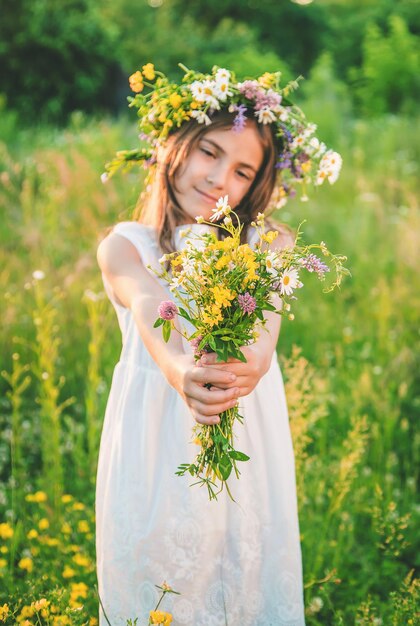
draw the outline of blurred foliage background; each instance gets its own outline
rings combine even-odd
[[[303,230],[306,241],[325,241],[334,252],[346,254],[352,275],[339,292],[325,296],[311,277],[299,295],[293,322],[284,321],[278,348],[285,376],[296,459],[308,626],[407,626],[419,623],[420,587],[417,579],[419,506],[415,499],[418,484],[420,437],[415,423],[419,410],[419,273],[420,260],[419,169],[420,156],[419,75],[420,3],[416,0],[213,0],[0,0],[0,288],[3,317],[0,334],[0,623],[7,609],[6,624],[97,624],[93,501],[98,447],[107,394],[120,349],[120,335],[115,315],[105,296],[95,257],[97,243],[111,223],[130,218],[141,188],[143,174],[133,170],[102,185],[99,174],[117,149],[137,147],[136,117],[127,109],[128,75],[148,61],[175,78],[178,62],[208,72],[214,64],[234,68],[240,77],[281,69],[286,80],[302,74],[306,77],[296,95],[308,118],[318,124],[317,136],[343,154],[343,174],[333,187],[324,185],[305,203],[293,198],[277,216],[295,228],[306,218]],[[37,609],[31,603],[46,597],[51,605]]]

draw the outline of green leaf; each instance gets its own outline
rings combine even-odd
[[[155,322],[153,326],[155,328],[159,327],[160,326],[164,323],[165,320],[164,319],[159,317]]]
[[[231,461],[227,455],[223,454],[220,459],[218,466],[219,471],[223,479],[226,480],[228,479],[230,474],[232,470],[232,465]]]
[[[162,331],[163,329],[163,335],[164,341],[167,343],[169,341],[171,334],[171,323],[169,320],[165,320],[163,326]]]
[[[244,453],[240,452],[241,451],[232,450],[229,454],[230,458],[235,460],[242,461],[246,461],[250,459],[250,457]]]
[[[188,313],[184,308],[180,307],[178,309],[180,315],[184,318],[191,322],[191,319]]]

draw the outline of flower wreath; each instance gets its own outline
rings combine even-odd
[[[102,177],[103,183],[120,168],[126,169],[141,161],[146,169],[153,168],[156,162],[156,148],[165,143],[169,134],[186,122],[195,119],[198,124],[211,125],[213,113],[222,109],[236,114],[233,121],[233,130],[239,133],[244,126],[247,118],[255,118],[258,123],[274,125],[276,138],[280,147],[276,167],[278,171],[278,184],[273,195],[273,208],[279,208],[285,204],[288,198],[295,195],[297,185],[302,187],[301,200],[307,200],[306,190],[309,183],[319,187],[326,179],[332,184],[337,180],[341,168],[342,160],[339,154],[330,149],[315,136],[316,125],[308,122],[302,110],[289,100],[289,96],[298,86],[299,78],[281,87],[281,72],[265,73],[257,79],[249,79],[239,83],[232,71],[214,66],[211,74],[200,73],[179,64],[184,73],[181,83],[177,84],[171,81],[161,72],[157,71],[152,63],[148,63],[129,77],[130,88],[137,95],[128,97],[129,105],[138,109],[140,140],[146,142],[146,147],[117,152],[115,159],[106,164]]]

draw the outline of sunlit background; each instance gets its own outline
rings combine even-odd
[[[142,186],[142,170],[101,183],[102,166],[118,149],[138,146],[134,111],[127,110],[128,76],[148,61],[176,79],[181,75],[177,63],[208,72],[214,64],[235,70],[239,78],[281,69],[285,81],[304,75],[297,97],[308,118],[318,124],[318,135],[343,155],[343,174],[335,186],[319,188],[306,204],[293,199],[276,216],[296,228],[303,219],[307,241],[325,241],[333,251],[346,254],[352,275],[337,293],[322,295],[318,282],[309,278],[295,309],[295,321],[283,321],[278,350],[286,381],[295,449],[308,626],[364,625],[405,626],[418,623],[419,585],[414,573],[420,508],[415,499],[419,463],[419,435],[415,430],[415,416],[419,411],[419,194],[420,4],[414,0],[206,0],[0,0],[0,285],[2,295],[0,437],[0,624],[97,624],[93,501],[99,437],[112,371],[121,347],[116,317],[104,294],[95,256],[97,243],[111,224],[130,217]]]

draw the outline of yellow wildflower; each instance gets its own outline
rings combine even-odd
[[[89,532],[90,528],[88,523],[86,520],[82,520],[78,522],[78,531],[84,533],[85,533]]]
[[[21,626],[33,626],[33,622],[29,620],[23,620],[25,621],[21,622]]]
[[[30,549],[30,551],[33,556],[37,556],[39,553],[40,552],[40,548],[33,546]]]
[[[73,510],[78,510],[80,511],[85,509],[85,505],[83,503],[79,502],[75,502],[73,505]]]
[[[74,576],[75,576],[76,573],[75,570],[70,567],[71,566],[66,565],[62,573],[63,578],[70,578]]]
[[[76,564],[82,567],[89,567],[91,563],[89,558],[81,554],[75,554],[72,559]]]
[[[190,104],[190,108],[193,110],[197,109],[200,106],[198,102],[193,100]]]
[[[132,74],[129,78],[129,82],[131,90],[136,93],[140,93],[143,89],[144,88],[143,77],[140,71],[136,71],[136,72]]]
[[[71,625],[71,621],[68,615],[55,615],[53,619],[53,626],[66,626]]]
[[[86,598],[87,594],[88,588],[86,584],[82,582],[78,583],[72,583],[71,586],[71,592],[77,594],[77,597],[81,597]]]
[[[28,501],[31,502],[35,502],[39,503],[47,501],[47,494],[43,491],[38,491],[33,494],[29,494],[24,498]]]
[[[7,560],[2,558],[0,560],[0,569],[3,569],[7,567]]]
[[[171,614],[161,611],[150,611],[150,616],[151,624],[155,624],[163,626],[169,626],[171,623],[173,618]]]
[[[1,546],[0,549],[0,553],[5,554],[9,552],[9,550],[7,546]]]
[[[49,522],[47,518],[43,518],[39,521],[38,526],[40,529],[41,530],[45,530],[49,528]]]
[[[307,173],[311,170],[312,164],[310,160],[307,161],[302,163],[301,164],[301,168],[304,173]]]
[[[31,529],[27,534],[27,538],[30,539],[34,539],[38,537],[38,531],[35,529]]]
[[[93,617],[91,617],[89,621],[89,626],[96,626],[98,625],[98,621],[97,618]]]
[[[6,603],[2,606],[0,606],[0,621],[6,621],[9,611],[9,608],[7,604]]]
[[[66,504],[69,503],[73,500],[73,496],[72,496],[69,494],[63,494],[61,498],[62,503]]]
[[[268,231],[268,232],[263,235],[262,234],[262,239],[269,244],[270,244],[277,238],[279,234],[278,231]]]
[[[218,270],[223,269],[230,261],[230,257],[227,255],[225,254],[219,258],[215,265],[215,269]]]
[[[32,572],[33,568],[33,561],[32,559],[28,557],[24,557],[19,561],[18,566],[18,567],[22,569],[27,570],[28,573]]]
[[[40,600],[33,602],[31,606],[36,610],[34,611],[42,611],[40,610],[45,609],[49,606],[50,602],[45,598],[40,599]]]
[[[231,301],[236,297],[236,293],[225,287],[216,286],[210,289],[213,294],[216,304],[220,307],[225,307],[229,306]]]
[[[154,64],[150,63],[146,63],[142,68],[144,77],[148,80],[154,80],[155,76],[155,73]]]
[[[28,617],[32,617],[33,616],[35,612],[33,607],[29,605],[26,605],[22,607],[19,617],[21,618],[23,619]],[[19,620],[19,618],[18,617],[18,622]]]
[[[174,109],[178,109],[180,106],[182,102],[182,98],[179,94],[175,93],[171,94],[168,99],[170,104]]]
[[[61,532],[64,534],[71,534],[71,532],[72,530],[70,525],[66,522],[64,522],[61,528]]]
[[[211,327],[215,326],[219,322],[223,320],[223,316],[222,316],[220,308],[217,304],[213,304],[209,311],[204,311],[203,316],[203,322],[207,324]]]
[[[1,523],[0,526],[0,538],[3,539],[8,539],[12,537],[13,537],[14,531],[12,527],[11,527],[9,523]]]
[[[57,538],[53,538],[50,537],[46,538],[45,543],[46,545],[51,547],[55,547],[59,545],[59,541]]]
[[[258,78],[258,83],[263,87],[267,89],[271,88],[275,83],[275,76],[269,72],[265,72],[263,75]]]

